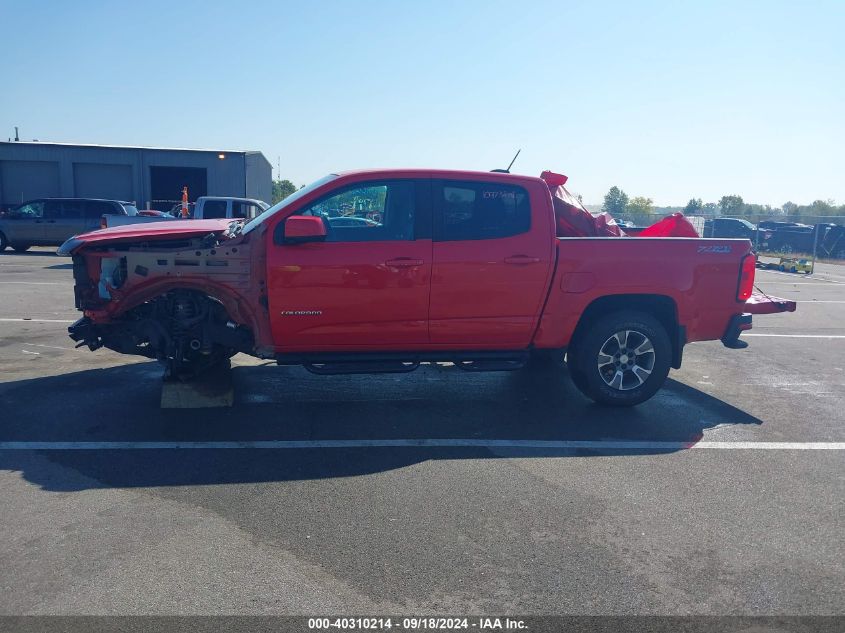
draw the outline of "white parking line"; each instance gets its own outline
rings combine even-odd
[[[72,284],[69,282],[65,283],[55,282],[34,282],[12,281],[0,281],[0,284],[19,285],[55,285],[72,287]]]
[[[831,285],[835,285],[839,282],[829,282],[825,283],[813,282],[790,282],[772,281],[756,279],[756,285],[778,285],[801,286],[822,286],[831,287]]]
[[[796,277],[800,279],[811,279],[834,284],[838,284],[842,282],[826,278],[822,275],[831,273],[819,273],[819,276],[813,275],[808,275],[804,273],[794,273],[783,271],[784,272],[773,270],[758,270],[758,272],[771,274],[781,276],[787,276]]]
[[[30,318],[0,318],[0,322],[29,322],[52,323],[74,323],[75,320],[48,319]]]
[[[845,450],[845,442],[767,442],[721,441],[682,442],[670,441],[566,441],[473,439],[373,439],[371,440],[211,441],[107,441],[100,442],[44,441],[12,441],[0,442],[0,450],[176,450],[281,449],[381,448],[478,448],[587,449],[603,451],[680,450],[692,449],[719,450]]]
[[[770,337],[793,338],[806,338],[829,339],[845,339],[845,335],[831,335],[809,334],[788,334],[766,333],[744,333],[741,337]]]

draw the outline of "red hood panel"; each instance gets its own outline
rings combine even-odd
[[[180,220],[132,224],[97,230],[76,236],[75,239],[85,245],[105,241],[142,238],[149,239],[166,239],[176,237],[185,237],[201,235],[213,232],[221,232],[227,229],[232,219],[204,219],[200,220]]]

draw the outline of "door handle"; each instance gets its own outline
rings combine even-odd
[[[419,259],[403,258],[397,258],[395,259],[387,260],[385,263],[386,266],[399,268],[404,267],[414,267],[423,265],[424,261]]]
[[[505,263],[515,265],[525,265],[540,262],[540,258],[523,255],[514,255],[505,258]]]

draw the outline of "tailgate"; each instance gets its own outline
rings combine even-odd
[[[794,312],[796,309],[796,302],[794,301],[766,295],[759,292],[754,292],[745,303],[744,312],[754,314],[770,314],[784,312]]]

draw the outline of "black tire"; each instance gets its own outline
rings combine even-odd
[[[566,361],[571,380],[577,389],[583,393],[587,393],[588,386],[584,375],[576,360],[578,355],[577,351],[573,345],[567,350],[566,357]]]
[[[17,252],[18,252],[22,253],[27,251],[31,246],[32,245],[24,244],[11,244],[12,248]]]
[[[8,246],[8,241],[5,235],[1,232],[0,233],[0,253],[6,250],[7,246]]]
[[[575,353],[571,359],[573,384],[587,396],[600,404],[612,406],[631,406],[639,404],[651,398],[663,385],[670,369],[672,352],[670,340],[665,328],[658,320],[646,313],[630,310],[625,310],[602,317],[575,342]]]

